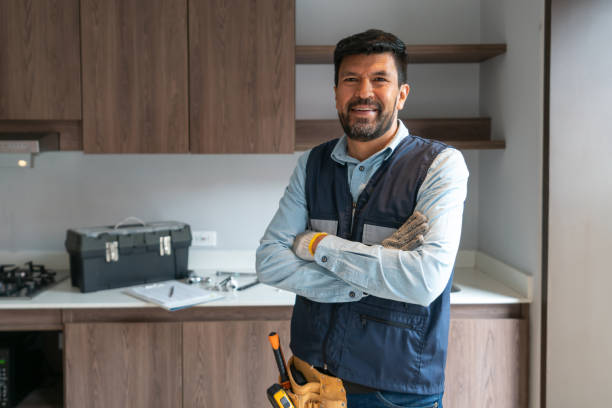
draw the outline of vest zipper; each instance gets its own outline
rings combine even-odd
[[[355,216],[357,204],[358,203],[354,202],[352,204],[352,216],[351,221],[350,236],[352,236],[354,227],[355,220]]]
[[[398,327],[403,328],[412,329],[416,329],[414,326],[409,324],[392,321],[371,316],[362,314],[360,315],[362,326],[365,328],[367,321],[371,321],[379,323]]]
[[[323,347],[322,351],[323,359],[323,367],[326,371],[328,369],[327,364],[327,356],[326,351],[328,340],[332,330],[335,323],[337,312],[338,305],[335,303],[332,307],[332,316],[330,320],[330,324],[327,332],[323,342]]]

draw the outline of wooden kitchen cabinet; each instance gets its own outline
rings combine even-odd
[[[265,391],[279,376],[267,336],[272,330],[279,333],[286,359],[292,355],[289,347],[291,306],[259,306],[255,307],[198,307],[172,312],[157,308],[139,308],[0,311],[0,330],[64,330],[64,406],[68,408],[79,407],[187,407],[210,408],[243,407],[269,407]],[[526,408],[528,387],[528,307],[519,305],[453,305],[451,309],[451,319],[444,405],[453,408],[495,407],[500,408]],[[58,405],[42,405],[50,408]]]
[[[65,408],[98,407],[143,407],[178,408],[182,406],[182,397],[181,392],[182,376],[181,323],[71,323],[65,325]]]
[[[187,0],[81,0],[82,65],[83,77],[83,145],[85,153],[183,153],[189,150],[188,131]]]
[[[295,0],[228,1],[224,0],[189,0],[189,60],[190,92],[190,149],[192,153],[292,153],[294,149],[295,125]]]
[[[455,408],[489,407],[504,408],[526,408],[528,403],[527,399],[528,383],[528,323],[527,319],[508,318],[498,319],[476,318],[451,319],[446,372],[446,386],[443,406]]]
[[[288,345],[290,334],[289,321],[218,321],[216,322],[189,322],[183,324],[183,355],[184,369],[183,392],[183,407],[204,408],[229,407],[268,407],[269,403],[266,396],[266,389],[278,381],[278,371],[267,335],[274,330],[279,334],[285,356],[289,358],[290,352]]]
[[[0,120],[81,120],[81,87],[79,37],[79,0],[2,0],[0,4]]]

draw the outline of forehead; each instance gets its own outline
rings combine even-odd
[[[387,53],[367,54],[362,54],[350,55],[343,58],[339,68],[339,76],[349,72],[359,74],[365,74],[384,71],[385,72],[392,76],[397,77],[397,71],[394,58],[391,52],[385,52]]]

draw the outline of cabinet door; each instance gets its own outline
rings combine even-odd
[[[0,5],[0,119],[21,120],[81,120],[81,89],[79,39],[79,0],[1,0]]]
[[[182,380],[181,323],[76,323],[65,325],[65,404],[66,408],[95,407],[169,408],[182,406],[181,384]]]
[[[189,0],[190,126],[190,145],[192,153],[289,153],[294,151],[295,127],[295,9],[294,0]]]
[[[502,408],[527,408],[528,366],[528,321],[521,319],[451,319],[448,354],[446,370],[446,387],[443,405],[454,408],[491,407]]]
[[[183,400],[185,408],[266,407],[270,405],[266,395],[266,389],[278,380],[279,374],[268,338],[268,334],[273,331],[279,333],[284,354],[287,360],[291,354],[288,347],[290,327],[290,321],[225,321],[215,322],[183,323],[183,351],[184,367]]]
[[[90,153],[176,153],[188,151],[187,34],[186,0],[81,0],[83,87],[83,127],[84,151]]]

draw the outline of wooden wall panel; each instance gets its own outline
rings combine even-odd
[[[88,153],[179,153],[188,151],[187,28],[186,0],[82,0],[81,5],[83,83],[83,125],[84,151]]]
[[[181,323],[102,323],[82,324],[66,324],[65,331],[65,408],[95,407],[166,408],[182,407],[182,397],[181,390],[182,378]]]
[[[295,121],[295,10],[294,0],[242,0],[238,1],[218,0],[189,0],[190,86],[190,133],[191,153],[292,153],[294,149]]]
[[[278,371],[267,336],[272,331],[279,333],[282,348],[287,361],[291,354],[288,346],[290,327],[289,321],[236,321],[226,322],[184,323],[183,335],[184,369],[183,399],[185,408],[262,407],[271,406],[266,397],[266,389],[278,380]]]
[[[529,347],[528,338],[528,321],[521,319],[452,319],[449,337],[449,346],[446,371],[446,387],[443,405],[448,407],[457,408],[491,407],[502,408],[527,408]]]
[[[79,0],[1,0],[0,5],[0,119],[27,120],[81,120],[81,86],[79,36]]]

